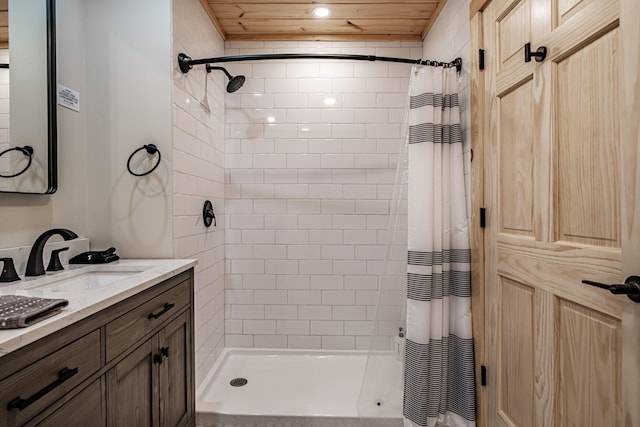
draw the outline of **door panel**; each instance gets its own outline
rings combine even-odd
[[[531,425],[533,421],[534,383],[534,304],[535,289],[505,278],[501,278],[500,302],[500,365],[502,369],[498,372],[499,377],[500,415],[508,425]]]
[[[590,1],[586,0],[556,0],[552,3],[555,3],[553,9],[555,13],[555,18],[556,26],[564,23],[573,16],[584,7]]]
[[[604,2],[592,0],[534,0],[514,2],[495,0],[483,11],[483,40],[486,53],[485,96],[485,200],[488,216],[485,232],[485,275],[487,308],[488,384],[488,426],[566,426],[597,427],[622,425],[621,411],[622,321],[623,298],[581,283],[583,279],[614,283],[621,281],[620,166],[618,18],[617,0]],[[540,44],[549,47],[546,61],[524,63],[523,45],[531,41],[534,52]]]
[[[559,367],[558,371],[559,381],[557,406],[559,425],[564,426],[616,426],[620,425],[618,410],[620,402],[620,331],[621,323],[619,319],[604,315],[566,300],[558,300],[558,321],[556,341],[559,357]]]
[[[505,67],[521,60],[521,50],[523,45],[527,42],[531,40],[531,0],[515,0],[506,6],[502,12],[501,16],[496,20],[496,26],[498,35],[499,57],[499,68]]]
[[[533,158],[531,154],[533,150],[532,138],[533,104],[533,80],[529,80],[512,91],[503,95],[499,99],[499,139],[501,144],[499,148],[500,156],[500,175],[501,179],[499,186],[501,232],[533,237]]]
[[[563,241],[620,248],[619,211],[619,126],[617,60],[618,30],[614,29],[560,61],[556,67],[556,97],[557,113],[555,117],[557,133],[556,145],[557,157],[557,204],[558,208],[557,239]]]

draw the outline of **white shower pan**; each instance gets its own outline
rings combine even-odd
[[[207,427],[387,427],[402,426],[401,415],[402,394],[400,389],[401,365],[391,353],[379,353],[371,357],[369,363],[375,364],[368,372],[376,372],[376,378],[396,378],[388,380],[368,382],[367,388],[360,402],[360,415],[358,411],[358,401],[367,363],[367,352],[349,351],[283,350],[252,349],[225,349],[218,360],[197,391],[196,409],[198,426]]]

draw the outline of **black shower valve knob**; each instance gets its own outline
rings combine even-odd
[[[209,227],[213,224],[214,228],[216,225],[216,219],[215,215],[212,202],[208,200],[204,202],[203,211],[203,220],[205,227]]]

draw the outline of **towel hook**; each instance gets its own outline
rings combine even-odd
[[[531,43],[526,43],[524,47],[524,55],[525,57],[524,62],[530,62],[532,57],[535,58],[535,62],[543,62],[547,55],[547,46],[542,46],[538,47],[534,53],[531,49]]]
[[[129,157],[127,163],[127,169],[132,175],[137,176],[144,176],[149,174],[155,170],[159,166],[161,159],[161,154],[159,150],[155,144],[147,144],[135,150]],[[158,156],[157,160],[154,166],[149,170],[145,172],[141,173],[136,173],[132,171],[131,166],[131,161],[134,155],[142,150],[146,150],[148,155],[152,155],[157,154]]]

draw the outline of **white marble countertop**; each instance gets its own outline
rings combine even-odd
[[[56,315],[26,328],[12,329],[0,329],[0,357],[18,349],[134,295],[182,272],[196,265],[197,260],[183,259],[133,259],[118,261],[106,264],[84,265],[65,265],[65,270],[19,281],[0,285],[0,295],[20,295],[47,298],[62,298],[69,301],[69,305]]]

